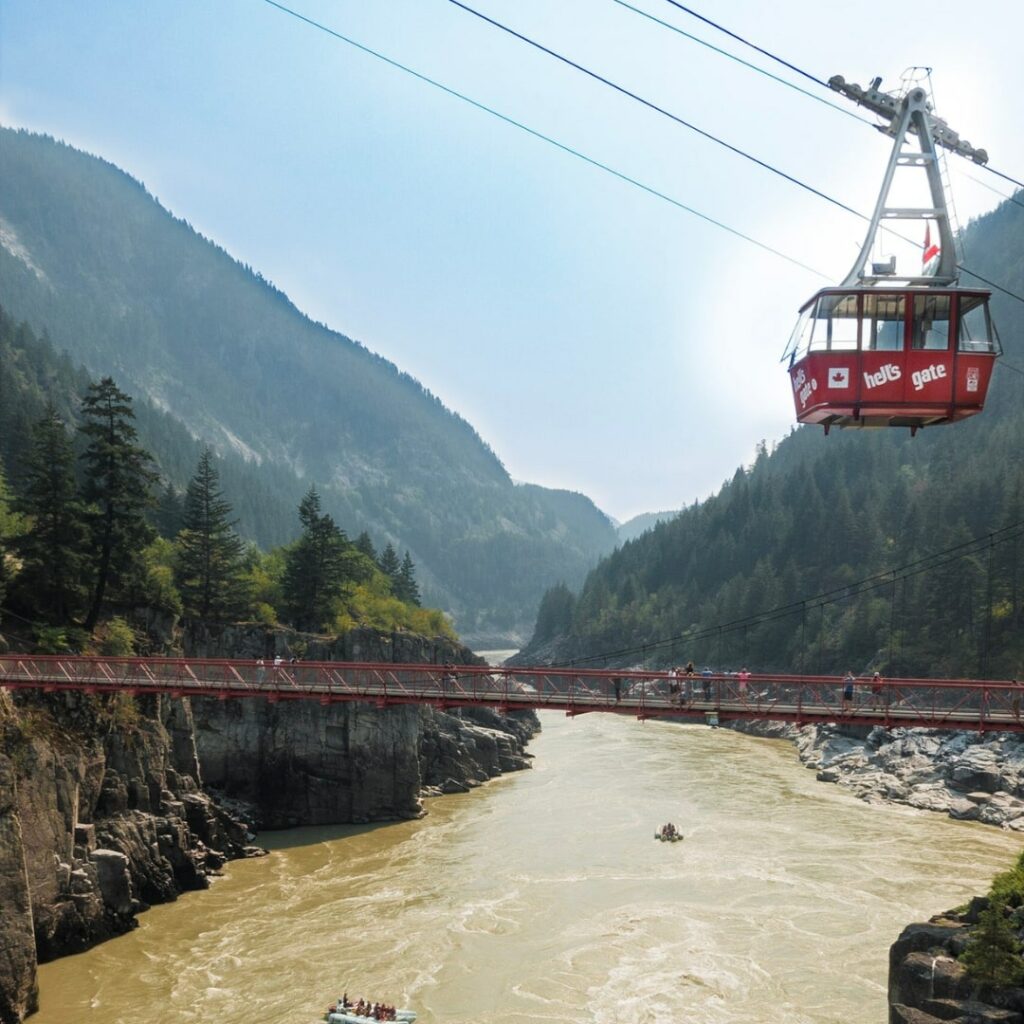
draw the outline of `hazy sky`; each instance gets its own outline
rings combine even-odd
[[[139,178],[167,207],[284,289],[302,310],[395,361],[473,423],[516,479],[581,490],[619,519],[705,497],[753,455],[756,441],[783,437],[793,420],[788,378],[778,362],[800,304],[824,282],[256,0],[0,0],[0,122],[46,132],[105,157]],[[289,6],[819,269],[833,282],[846,275],[864,234],[864,223],[510,38],[444,0],[294,0]],[[609,0],[477,0],[484,11],[860,210],[871,212],[890,143],[867,126],[747,70]],[[1024,179],[1022,131],[1024,5],[1012,0],[872,6],[809,0],[694,0],[697,10],[823,79],[837,73],[865,85],[877,73],[892,88],[908,65],[931,65],[938,113],[973,144],[988,148],[993,166]],[[985,185],[1005,188],[996,177],[951,157],[956,202],[962,222],[1000,201]],[[638,7],[830,97],[661,0],[630,0]]]

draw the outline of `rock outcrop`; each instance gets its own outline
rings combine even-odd
[[[802,763],[816,772],[819,780],[844,786],[866,801],[891,801],[946,814],[957,818],[1024,831],[1024,740],[1016,734],[1005,734],[873,728],[867,729],[843,725],[795,727],[781,723],[737,723],[733,727],[748,734],[788,739],[795,743]]]
[[[965,949],[978,916],[987,906],[986,898],[976,898],[963,912],[951,911],[933,918],[929,922],[908,925],[890,949],[889,978],[889,1024],[1024,1024],[1024,988],[985,989],[972,980],[958,958]]]
[[[0,691],[0,721],[4,753],[0,757],[0,901],[0,1022],[18,1022],[35,1008],[35,964],[87,947],[135,926],[135,915],[152,903],[174,899],[180,891],[204,887],[227,858],[251,854],[249,826],[226,813],[201,791],[195,752],[182,742],[182,733],[192,729],[188,708],[162,698],[99,697],[80,694],[24,694],[15,699]]]
[[[18,811],[15,778],[15,764],[7,754],[6,743],[0,752],[0,910],[0,1023],[15,1024],[37,1008],[37,990],[35,978],[36,957],[31,899],[22,832]],[[0,731],[6,732],[6,728],[15,715],[10,698],[0,691]]]
[[[409,818],[422,814],[421,795],[463,791],[507,771],[519,770],[530,765],[523,747],[539,726],[534,714],[501,716],[482,708],[449,713],[414,705],[379,708],[366,703],[320,704],[257,701],[195,701],[193,707],[196,747],[205,783],[214,790],[253,805],[261,828]],[[428,638],[403,632],[383,633],[361,628],[332,639],[246,624],[218,631],[187,629],[184,641],[187,654],[210,657],[290,658],[297,655],[304,661],[327,661],[450,664],[484,664],[466,648],[443,637]]]

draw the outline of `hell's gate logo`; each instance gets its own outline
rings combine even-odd
[[[882,366],[875,372],[871,372],[865,371],[863,375],[866,388],[870,389],[900,380],[902,375],[901,369],[898,365],[889,363]]]
[[[924,369],[912,372],[911,381],[913,386],[916,391],[922,390],[927,384],[947,377],[947,367],[943,364],[934,364]]]
[[[807,379],[805,371],[802,367],[793,375],[792,380],[794,391],[797,395],[801,408],[805,407],[809,398],[818,386],[816,378]]]

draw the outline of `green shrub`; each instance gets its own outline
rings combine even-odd
[[[102,655],[114,657],[126,657],[135,653],[135,634],[131,627],[123,618],[114,617],[101,628],[99,635],[99,650]]]

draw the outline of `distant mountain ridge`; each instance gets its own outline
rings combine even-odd
[[[617,543],[610,520],[585,496],[512,482],[501,462],[470,425],[393,364],[343,335],[308,319],[278,289],[166,211],[141,184],[111,164],[39,134],[0,128],[0,302],[12,317],[26,321],[95,375],[112,374],[123,388],[182,422],[192,435],[268,469],[276,493],[288,499],[315,480],[327,509],[351,535],[366,529],[380,545],[389,541],[413,554],[427,601],[451,610],[465,633],[527,630],[544,588],[559,579],[578,585],[588,568]],[[268,542],[287,540],[265,529],[255,508],[248,532]]]
[[[616,530],[619,543],[623,544],[640,536],[647,531],[652,529],[659,523],[673,519],[681,513],[677,510],[641,513],[622,523],[617,525]]]

